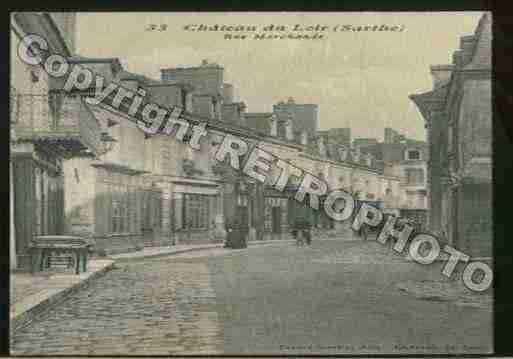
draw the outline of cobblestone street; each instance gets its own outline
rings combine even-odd
[[[218,353],[222,345],[222,337],[215,307],[215,295],[209,281],[208,266],[203,262],[174,261],[174,257],[163,260],[141,260],[126,262],[119,265],[105,276],[87,288],[72,296],[57,309],[47,313],[43,319],[36,324],[21,330],[17,333],[12,344],[13,354],[19,355],[54,354],[108,355],[112,354],[161,355],[181,353]]]
[[[12,354],[17,355],[88,355],[143,355],[244,353],[248,354],[335,353],[487,353],[492,349],[492,308],[484,306],[465,306],[453,300],[435,300],[408,295],[397,289],[397,284],[409,281],[436,280],[441,276],[438,266],[422,266],[408,261],[375,242],[325,240],[314,242],[311,248],[297,248],[291,243],[255,246],[242,250],[213,249],[165,257],[118,261],[114,269],[87,287],[74,294],[56,309],[45,314],[38,322],[19,330],[12,339]]]

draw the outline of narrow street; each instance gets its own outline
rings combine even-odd
[[[314,242],[311,248],[298,248],[290,243],[255,246],[242,250],[215,249],[166,257],[119,261],[114,270],[69,298],[55,310],[48,312],[36,323],[17,332],[13,339],[12,355],[118,355],[219,354],[242,353],[246,354],[339,353],[427,353],[490,352],[493,346],[483,334],[492,331],[492,308],[468,307],[452,301],[420,300],[397,290],[397,283],[412,280],[437,280],[441,276],[438,266],[423,266],[406,261],[375,242],[324,240]]]

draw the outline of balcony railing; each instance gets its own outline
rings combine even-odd
[[[81,97],[58,94],[45,95],[31,94],[18,94],[11,92],[11,127],[15,129],[18,139],[44,143],[48,146],[56,147],[65,155],[75,155],[85,153],[98,153],[101,149],[101,129],[98,122]]]

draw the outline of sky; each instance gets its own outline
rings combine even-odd
[[[126,70],[159,79],[161,68],[198,66],[204,58],[224,67],[224,81],[233,84],[236,98],[246,104],[248,112],[271,112],[273,104],[291,97],[298,103],[314,103],[319,105],[319,119],[320,129],[351,127],[353,138],[368,137],[382,140],[384,127],[391,127],[412,138],[425,140],[424,122],[415,105],[407,98],[411,94],[432,90],[432,83],[429,65],[450,63],[454,51],[458,49],[460,36],[473,34],[482,12],[413,13],[409,12],[374,13],[370,12],[356,13],[220,13],[128,13],[79,13],[77,17],[76,47],[78,54],[90,57],[117,57]],[[278,39],[274,40],[254,40],[253,33],[263,33],[262,28],[271,24],[286,26],[286,31],[266,33],[279,34],[299,33],[304,34],[324,34],[323,39],[313,40]],[[224,39],[225,31],[185,31],[185,25],[257,25],[257,32],[231,31],[232,34],[247,34],[247,39]],[[383,24],[403,26],[402,32],[332,31],[335,25],[370,26]],[[291,31],[296,24],[302,27],[314,25],[327,26],[327,31]],[[146,30],[153,24],[157,25],[157,31]],[[161,24],[167,25],[166,31],[158,31]]]

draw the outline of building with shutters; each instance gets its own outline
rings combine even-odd
[[[192,150],[187,143],[190,133],[180,142],[173,136],[159,134],[148,137],[133,123],[125,119],[122,114],[92,105],[85,100],[92,95],[92,88],[68,93],[63,90],[63,79],[48,79],[40,69],[29,68],[12,58],[14,72],[11,96],[11,122],[16,134],[12,139],[11,175],[15,178],[12,191],[13,257],[19,264],[31,261],[25,248],[34,234],[73,234],[92,237],[96,252],[110,254],[136,250],[148,246],[223,241],[226,235],[226,224],[238,215],[247,223],[249,240],[290,237],[290,228],[303,210],[290,195],[299,182],[293,178],[284,193],[274,190],[271,181],[261,184],[211,159],[226,133],[244,139],[251,146],[258,146],[293,165],[325,179],[331,189],[343,188],[354,194],[359,200],[381,203],[383,207],[392,208],[397,206],[400,177],[382,172],[373,156],[350,147],[350,130],[344,129],[334,137],[318,131],[317,104],[298,104],[292,99],[275,105],[271,113],[247,113],[245,103],[234,99],[234,85],[224,83],[224,69],[217,64],[204,61],[198,66],[162,69],[159,81],[126,71],[117,58],[88,58],[73,53],[74,14],[54,16],[43,13],[14,18],[12,36],[20,38],[18,27],[53,39],[56,51],[64,54],[72,65],[80,65],[102,75],[107,80],[144,94],[144,101],[183,107],[187,114],[215,125],[202,140],[200,151]],[[348,229],[348,222],[341,227],[322,213],[308,211],[317,234],[339,234]],[[28,100],[19,93],[31,95]],[[26,224],[21,218],[31,218]]]
[[[65,187],[64,162],[69,159],[84,159],[96,156],[105,151],[101,138],[100,125],[79,95],[64,94],[57,89],[54,82],[41,66],[29,66],[17,56],[18,47],[22,38],[28,34],[40,35],[46,39],[50,51],[68,57],[72,55],[74,44],[74,29],[75,15],[71,13],[32,13],[24,12],[11,14],[10,25],[11,50],[10,55],[10,116],[11,142],[9,167],[10,173],[10,257],[11,269],[29,270],[31,263],[31,256],[28,248],[35,235],[66,234],[65,217]]]
[[[388,127],[384,129],[384,142],[368,141],[373,139],[363,139],[364,141],[353,140],[356,143],[361,142],[362,146],[357,146],[362,152],[371,154],[375,157],[378,167],[386,174],[399,177],[401,178],[399,194],[396,207],[398,209],[401,216],[408,217],[415,219],[425,227],[427,223],[428,193],[427,192],[427,164],[429,160],[429,154],[426,142],[408,138],[392,128]]]

